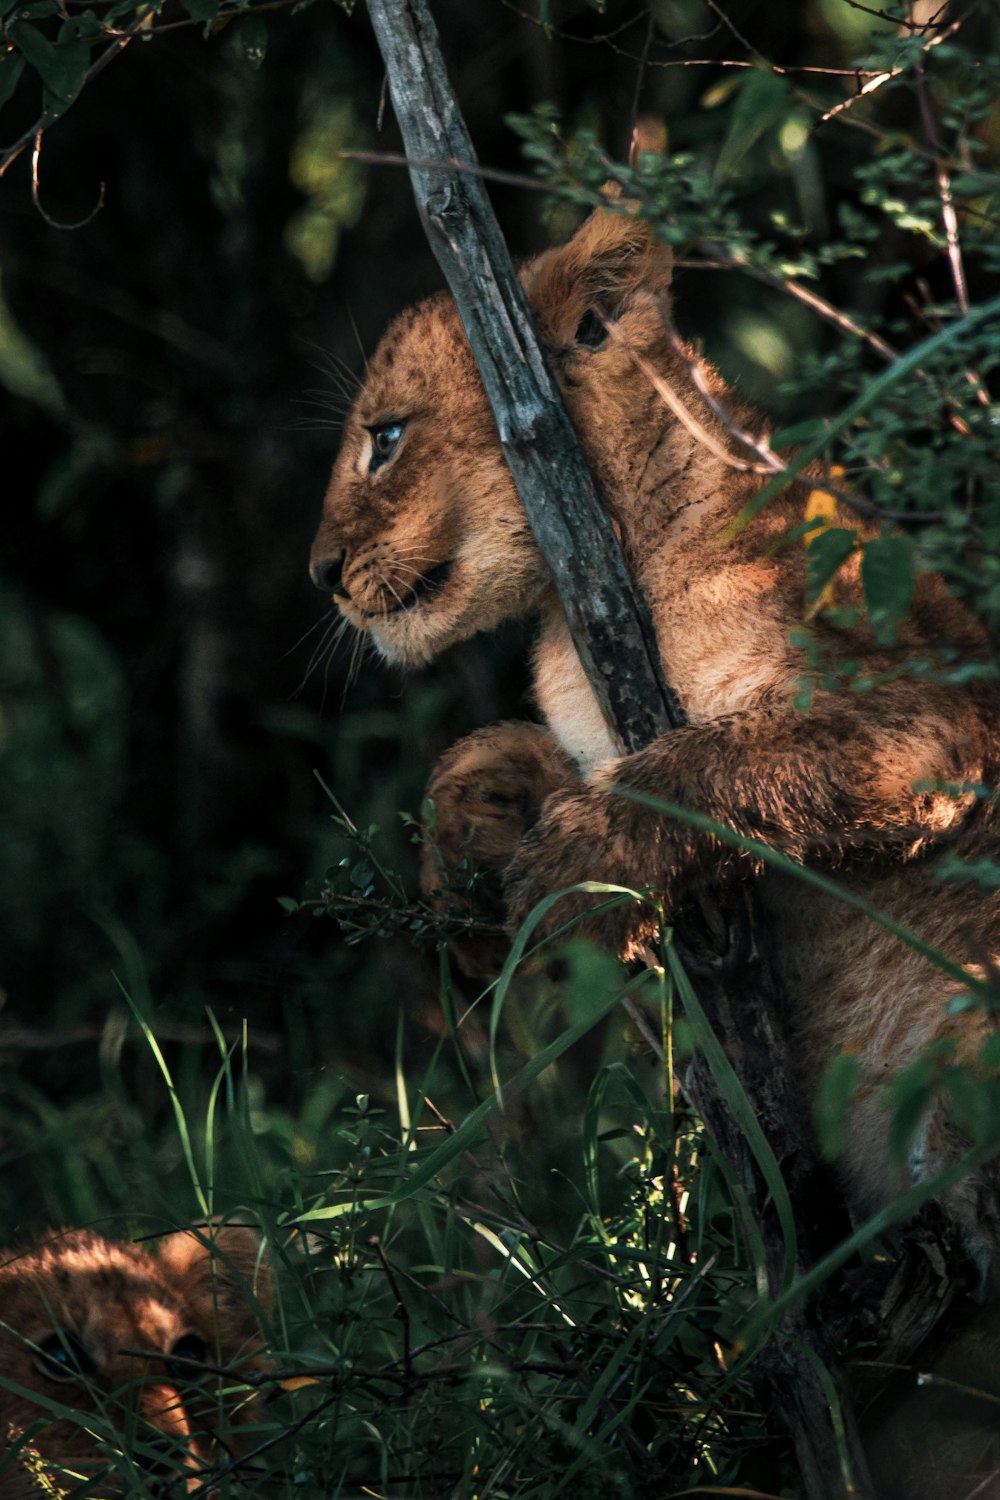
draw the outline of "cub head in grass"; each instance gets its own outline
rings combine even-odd
[[[88,1494],[140,1493],[168,1480],[194,1491],[208,1474],[232,1428],[251,1419],[255,1398],[240,1382],[249,1372],[263,1367],[259,1311],[266,1316],[272,1305],[271,1278],[256,1229],[228,1223],[172,1233],[155,1246],[112,1242],[83,1229],[53,1232],[36,1245],[0,1253],[0,1496],[3,1500],[75,1490],[85,1478]]]

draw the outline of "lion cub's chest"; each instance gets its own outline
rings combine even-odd
[[[663,667],[692,724],[790,698],[797,665],[787,646],[787,626],[781,616],[772,563],[735,564],[710,570],[689,568],[682,589],[670,575],[661,581],[654,563],[641,581],[648,597],[663,600],[653,616]],[[535,656],[535,695],[539,707],[558,742],[585,776],[620,756],[582,668],[562,613],[553,608],[545,617]]]
[[[584,673],[562,614],[548,620],[536,647],[534,688],[538,706],[560,746],[574,761],[584,777],[601,766],[618,758],[620,754]]]

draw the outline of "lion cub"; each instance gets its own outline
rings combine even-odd
[[[698,811],[801,862],[835,870],[846,889],[980,975],[1000,956],[1000,896],[940,883],[934,861],[943,846],[973,855],[996,845],[998,808],[974,789],[1000,782],[1000,706],[995,685],[916,681],[899,671],[900,661],[984,654],[980,629],[935,575],[922,575],[895,650],[881,648],[865,621],[857,552],[837,578],[838,604],[856,606],[858,624],[849,630],[818,616],[811,626],[833,659],[853,658],[860,676],[883,684],[868,693],[816,691],[808,713],[793,707],[803,656],[789,641],[805,610],[805,547],[779,544],[804,518],[808,485],[794,484],[727,543],[720,534],[761,487],[762,478],[738,467],[746,456],[692,384],[689,362],[664,323],[672,256],[640,220],[598,210],[566,244],[529,261],[520,274],[582,447],[616,524],[630,569],[649,602],[663,669],[686,711],[688,725],[627,756],[615,745],[579,664],[554,588],[504,460],[493,416],[454,303],[443,293],[400,315],[380,341],[347,421],[313,551],[313,579],[391,663],[422,665],[451,644],[520,614],[538,615],[533,687],[544,724],[505,723],[478,730],[448,751],[431,776],[439,855],[424,865],[425,890],[433,897],[468,854],[489,870],[512,931],[544,895],[589,880],[656,890],[671,915],[703,887],[728,888],[756,873],[748,856],[617,794],[631,790]],[[988,1026],[982,1012],[947,1013],[963,984],[854,908],[770,874],[762,884],[808,1091],[836,1052],[853,1052],[862,1070],[845,1170],[857,1209],[873,1208],[901,1184],[890,1155],[883,1084],[934,1039],[951,1037],[960,1058],[975,1059]],[[947,1202],[985,1258],[1000,1252],[1000,1204],[992,1177],[953,1188]],[[657,933],[656,913],[636,901],[583,925],[626,957]],[[912,1145],[910,1170],[930,1174],[954,1159],[963,1139],[944,1108],[928,1112]],[[601,898],[576,893],[555,903],[540,931],[556,929]],[[759,430],[759,419],[715,377],[715,393],[745,430]],[[650,371],[692,415],[685,423],[660,396]],[[842,506],[837,523],[871,534]]]
[[[272,1305],[271,1277],[254,1228],[230,1224],[169,1234],[156,1249],[109,1241],[87,1230],[58,1232],[22,1251],[0,1252],[0,1496],[5,1500],[75,1490],[83,1478],[91,1481],[87,1494],[135,1491],[134,1473],[182,1481],[191,1492],[208,1476],[219,1428],[245,1419],[246,1395],[239,1410],[225,1412],[220,1399],[221,1387],[238,1387],[242,1372],[260,1368],[261,1335],[253,1303],[267,1313]]]

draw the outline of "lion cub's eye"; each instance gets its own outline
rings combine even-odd
[[[51,1379],[59,1381],[73,1381],[94,1376],[98,1373],[98,1367],[81,1342],[71,1334],[64,1331],[60,1334],[54,1333],[39,1341],[38,1351],[34,1356],[34,1362],[42,1374]]]
[[[393,457],[404,432],[405,423],[401,421],[393,421],[375,426],[369,429],[372,443],[372,455],[368,472],[374,472]]]

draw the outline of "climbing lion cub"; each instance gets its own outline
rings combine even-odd
[[[12,1500],[76,1490],[83,1478],[91,1479],[88,1495],[136,1491],[129,1478],[131,1464],[150,1480],[183,1480],[175,1494],[197,1489],[215,1457],[216,1434],[250,1415],[242,1410],[226,1412],[220,1404],[220,1385],[237,1388],[242,1373],[258,1367],[262,1341],[252,1302],[269,1311],[272,1299],[270,1277],[255,1229],[231,1224],[171,1234],[155,1249],[108,1241],[88,1231],[55,1232],[40,1244],[24,1250],[0,1252],[0,1498]],[[115,1462],[97,1451],[101,1441],[113,1453],[125,1440],[127,1455]],[[69,1408],[77,1417],[57,1415],[53,1406]],[[224,1377],[205,1369],[206,1365],[233,1372]]]
[[[997,834],[997,813],[969,784],[996,785],[1000,747],[995,689],[896,679],[867,694],[817,691],[807,713],[791,703],[804,661],[788,639],[804,612],[804,546],[773,545],[803,520],[806,487],[794,485],[729,542],[719,534],[763,482],[720,457],[746,458],[692,386],[688,362],[672,344],[660,315],[671,277],[671,255],[634,216],[598,210],[567,244],[530,261],[520,273],[583,449],[616,524],[630,570],[649,601],[665,675],[680,697],[690,724],[634,754],[619,754],[575,656],[553,586],[503,459],[494,421],[453,301],[441,294],[397,317],[374,353],[345,429],[313,552],[313,579],[391,663],[425,664],[454,642],[528,612],[539,618],[533,685],[544,725],[510,722],[478,730],[449,750],[431,775],[439,856],[425,861],[424,888],[433,896],[468,852],[488,871],[512,932],[542,896],[588,879],[657,890],[672,913],[702,884],[720,889],[752,874],[750,859],[614,793],[631,788],[697,810],[800,861],[835,870],[845,887],[981,974],[1000,951],[1000,901],[935,880],[937,851],[979,849]],[[975,1011],[951,1019],[945,1005],[963,986],[855,910],[785,877],[767,876],[761,892],[776,941],[808,1086],[842,1049],[858,1054],[862,1073],[846,1167],[857,1207],[873,1207],[900,1183],[888,1157],[882,1084],[933,1038],[954,1035],[959,1057],[975,1058],[985,1024]],[[945,644],[969,655],[983,651],[977,627],[936,577],[922,576],[896,652],[879,651],[865,623],[847,633],[818,617],[814,632],[837,658],[853,657],[870,675]],[[952,1191],[948,1206],[986,1257],[1000,1245],[997,1197],[979,1177]],[[651,907],[636,902],[583,926],[627,957],[657,931]],[[912,1171],[929,1174],[953,1158],[961,1142],[944,1109],[928,1116],[912,1150]],[[551,931],[601,898],[577,894],[557,901],[542,929]],[[857,556],[837,580],[838,603],[861,605]],[[680,421],[653,387],[651,368],[697,420]],[[745,429],[757,419],[716,378],[715,392]],[[839,523],[860,526],[846,509]]]

